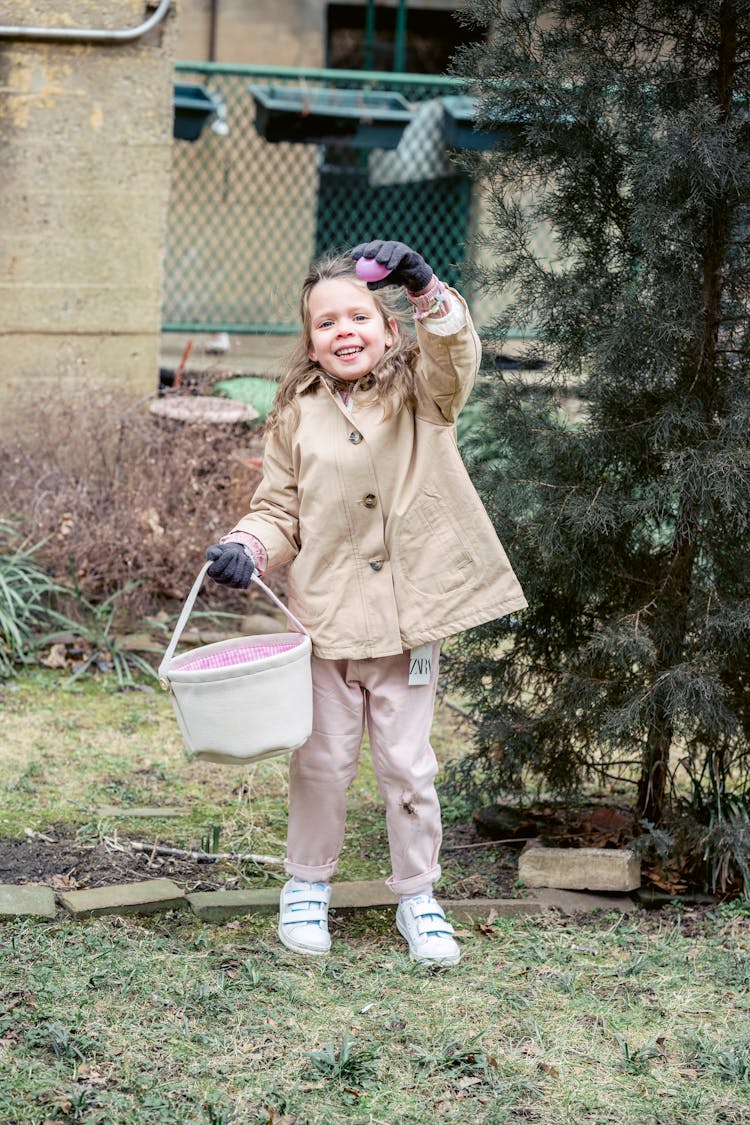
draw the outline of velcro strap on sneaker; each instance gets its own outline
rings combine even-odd
[[[451,937],[454,932],[452,925],[446,920],[443,909],[433,900],[423,904],[410,904],[413,915],[415,919],[418,932],[421,938],[429,935]]]
[[[297,903],[302,903],[319,904],[324,910],[328,906],[331,896],[331,886],[322,889],[314,888],[308,889],[304,888],[287,890],[284,891],[283,898],[285,907],[289,907]]]
[[[448,937],[453,935],[454,931],[452,925],[444,919],[423,917],[417,921],[417,928],[420,938],[431,935],[439,937]]]
[[[283,914],[281,920],[284,925],[300,923],[318,923],[326,921],[326,911],[314,907],[310,909],[295,909],[297,910],[286,909]]]
[[[445,915],[440,905],[434,900],[423,903],[418,903],[412,902],[408,904],[414,917],[430,916],[445,920]]]

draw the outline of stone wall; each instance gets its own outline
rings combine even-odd
[[[116,45],[92,45],[0,39],[0,355],[0,393],[3,397],[33,380],[98,379],[139,394],[157,389],[162,274],[170,182],[173,73],[177,27],[175,0],[165,20],[141,39]],[[75,0],[6,0],[0,6],[0,24],[115,29],[136,27],[145,21],[155,6],[146,0]]]

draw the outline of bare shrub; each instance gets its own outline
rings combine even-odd
[[[170,422],[150,415],[147,403],[131,401],[100,387],[59,386],[16,408],[13,428],[5,427],[0,455],[0,516],[12,517],[28,544],[44,540],[37,556],[55,578],[66,580],[74,568],[81,591],[93,601],[121,591],[121,606],[132,617],[153,614],[169,599],[183,600],[203,560],[206,546],[228,531],[247,507],[261,474],[248,458],[260,456],[261,446],[257,433],[244,426]],[[246,609],[248,596],[208,584],[205,590],[208,601],[223,609]],[[274,580],[277,589],[284,584],[282,575]]]

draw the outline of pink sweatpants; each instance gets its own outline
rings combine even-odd
[[[386,883],[397,894],[409,894],[430,888],[440,875],[438,857],[442,836],[440,809],[434,782],[438,767],[429,739],[438,675],[439,643],[434,644],[430,684],[408,686],[409,654],[361,660],[323,660],[312,656],[313,698],[313,734],[290,759],[289,810],[286,871],[308,881],[328,881],[335,872],[344,837],[347,791],[356,774],[364,728],[368,730],[374,771],[385,807],[392,872]]]

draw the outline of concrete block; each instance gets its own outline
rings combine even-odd
[[[143,333],[132,335],[122,334],[82,335],[74,333],[52,333],[47,335],[30,331],[25,333],[0,335],[0,348],[3,358],[3,368],[0,374],[0,395],[4,402],[0,416],[0,432],[15,420],[22,424],[24,419],[23,403],[28,404],[29,389],[33,386],[36,397],[64,392],[66,383],[71,381],[93,387],[100,385],[110,392],[114,384],[135,402],[137,396],[155,394],[158,387],[159,335]],[[122,383],[114,383],[113,371],[128,372],[127,380]]]
[[[331,904],[331,908],[343,911],[383,907],[396,907],[398,903],[398,897],[388,888],[383,880],[370,880],[339,883],[334,883]]]
[[[87,335],[105,334],[119,308],[118,334],[124,338],[148,330],[159,331],[152,303],[158,292],[156,286],[147,287],[137,282],[131,284],[107,285],[103,283],[80,281],[75,289],[66,288],[64,283],[42,283],[30,285],[17,285],[13,283],[0,283],[0,310],[3,320],[3,330],[10,338],[25,333],[32,334],[36,323],[38,332],[78,334],[80,324],[87,323]],[[66,253],[65,247],[60,247],[61,255]]]
[[[87,147],[83,142],[78,146],[87,162],[85,169],[85,181],[79,170],[76,183],[84,183],[88,190],[106,192],[109,184],[111,190],[120,192],[122,181],[119,177],[126,173],[137,203],[150,191],[151,198],[168,198],[169,187],[168,182],[159,194],[157,187],[158,177],[165,170],[168,174],[171,149],[163,155],[143,148],[140,166],[126,167],[128,163],[134,164],[132,146],[109,148],[106,160],[101,160],[101,147],[90,142]],[[28,181],[30,188],[48,181],[52,174],[60,175],[63,155],[41,137],[30,136],[28,145],[22,150],[16,149],[9,151],[2,165],[3,179],[18,181]],[[69,152],[63,171],[72,177],[77,156],[76,152]],[[50,228],[52,220],[47,214],[39,214],[36,222]],[[118,224],[124,224],[132,213],[129,209],[127,214],[118,216]],[[3,125],[0,117],[0,140],[3,140]],[[23,202],[19,199],[13,206],[22,206]],[[97,161],[97,146],[100,150]]]
[[[194,913],[207,920],[218,921],[247,914],[274,914],[278,911],[280,887],[255,889],[208,892],[196,892],[188,895],[187,900]],[[386,886],[382,880],[333,883],[331,909],[344,912],[353,910],[383,907],[397,907],[397,897]]]
[[[544,909],[555,909],[567,916],[593,912],[599,910],[607,912],[614,911],[629,913],[635,910],[635,904],[632,898],[625,894],[588,893],[549,888],[543,888],[532,891],[532,898]]]
[[[625,849],[580,848],[576,849],[533,847],[524,851],[519,858],[519,878],[527,887],[547,887],[576,890],[628,892],[640,887],[640,860],[632,851]]]
[[[113,914],[143,914],[185,908],[187,904],[185,892],[168,879],[158,879],[129,884],[109,886],[86,890],[66,892],[58,895],[59,902],[72,915],[77,918]]]
[[[543,908],[540,903],[532,899],[486,899],[482,898],[462,900],[449,900],[439,897],[439,901],[446,914],[458,920],[473,922],[485,920],[491,916],[508,919],[521,918],[542,913]]]
[[[254,890],[225,890],[210,892],[194,892],[187,895],[187,903],[195,915],[206,921],[223,921],[250,914],[274,914],[278,912],[280,888],[263,888]]]
[[[209,892],[197,892],[187,895],[188,904],[197,916],[208,921],[221,921],[248,914],[277,914],[280,888],[264,888],[256,890],[236,890]],[[482,899],[452,900],[438,898],[443,909],[457,919],[471,921],[485,919],[493,913],[495,917],[514,918],[542,913],[543,906],[534,899]],[[378,908],[390,908],[395,912],[398,899],[381,880],[334,883],[330,909],[342,912]]]
[[[33,233],[25,240],[16,234],[0,235],[0,267],[5,284],[17,286],[23,290],[27,299],[39,300],[39,295],[46,291],[48,296],[55,289],[74,289],[81,281],[81,272],[85,270],[85,284],[87,288],[120,289],[125,278],[129,294],[142,285],[151,293],[159,291],[159,281],[152,276],[153,264],[142,243],[134,242],[116,258],[103,252],[102,244],[107,232],[70,235],[70,224],[63,214],[60,230]],[[60,262],[53,280],[40,266],[51,251],[60,256]],[[3,308],[11,308],[9,293],[3,292]],[[38,248],[36,260],[27,255]],[[9,321],[8,328],[12,330],[13,324]]]
[[[16,917],[54,918],[56,911],[54,893],[49,887],[31,884],[27,885],[0,884],[0,919]]]

